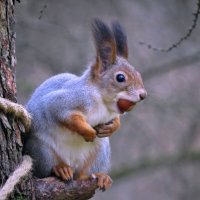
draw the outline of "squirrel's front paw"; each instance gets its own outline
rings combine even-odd
[[[100,124],[93,128],[96,130],[97,134],[97,136],[101,138],[102,137],[108,137],[112,135],[112,133],[118,129],[120,125],[120,121],[119,117],[114,118],[112,121],[111,121],[107,123],[103,124]]]

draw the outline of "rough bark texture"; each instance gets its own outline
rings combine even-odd
[[[36,199],[39,200],[44,200],[42,199],[51,200],[55,200],[53,199],[60,200],[86,200],[90,198],[95,194],[95,190],[98,188],[96,179],[90,180],[91,179],[85,180],[79,180],[71,182],[66,183],[55,178],[51,177],[44,179],[34,179],[33,181],[36,193]]]
[[[67,183],[60,181],[56,178],[36,179],[31,180],[31,175],[29,175],[20,182],[15,188],[15,189],[8,199],[31,199],[35,200],[35,193],[36,195],[36,199],[42,200],[45,199],[53,199],[60,200],[64,199],[73,200],[85,200],[91,198],[95,192],[95,189],[97,189],[97,180],[93,180],[75,181]],[[15,70],[16,66],[15,43],[15,27],[14,5],[13,6],[14,1],[10,0],[0,0],[0,96],[8,99],[12,101],[16,102],[16,93]],[[0,172],[0,182],[3,186],[10,174],[14,171],[16,167],[22,160],[22,145],[19,125],[14,121],[14,116],[7,116],[2,112],[0,111]],[[32,182],[34,185],[33,187]]]
[[[14,6],[12,0],[0,0],[0,96],[8,99],[12,101],[16,102],[16,94],[15,71],[16,64],[15,47],[15,25]],[[0,167],[0,182],[3,186],[10,174],[22,160],[22,152],[21,154],[22,146],[20,132],[17,123],[14,122],[14,116],[5,116],[4,113],[0,112]],[[16,199],[24,197],[24,199],[32,199],[32,185],[28,176],[16,186],[15,190],[9,197],[9,199]]]

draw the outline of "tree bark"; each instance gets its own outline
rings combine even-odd
[[[0,96],[8,99],[12,101],[16,102],[16,93],[15,70],[16,66],[15,43],[15,24],[14,5],[14,1],[10,0],[0,0]],[[10,174],[14,171],[16,167],[22,160],[22,144],[20,134],[20,130],[17,123],[14,120],[14,116],[6,116],[4,113],[0,112],[0,175],[0,182],[3,186]],[[20,198],[29,199],[34,199],[33,194],[32,187],[32,183],[29,175],[16,186],[14,191],[9,197],[9,199],[16,199]]]
[[[48,177],[50,178],[38,179],[33,179],[33,181],[36,193],[36,199],[39,200],[44,200],[42,199],[49,200],[86,200],[92,198],[95,193],[95,191],[98,187],[97,183],[97,179],[77,180],[72,181],[68,182],[61,181],[56,178],[52,177]]]
[[[91,198],[94,194],[96,189],[98,188],[96,179],[80,180],[75,181],[67,183],[64,182],[52,177],[44,179],[40,179],[32,178],[31,174],[30,174],[24,178],[15,186],[15,190],[9,195],[8,199],[13,200],[19,199],[34,200],[36,194],[36,199],[42,200],[45,199],[51,200],[50,199],[62,200],[66,199],[71,200],[85,200]],[[14,0],[0,0],[0,96],[14,102],[17,102],[16,93],[15,71],[16,67],[15,40],[16,38],[15,29]],[[0,181],[2,187],[10,175],[22,161],[22,149],[23,145],[21,139],[21,133],[20,129],[21,125],[16,120],[15,116],[9,115],[11,114],[6,114],[1,111],[0,112]],[[0,199],[2,200],[2,196]]]

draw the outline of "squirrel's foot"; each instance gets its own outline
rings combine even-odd
[[[94,129],[96,130],[97,134],[97,136],[101,138],[102,137],[108,137],[112,135],[112,133],[118,129],[120,125],[120,121],[119,117],[114,118],[112,121],[111,121],[107,123],[103,124],[101,124],[97,125]]]
[[[101,173],[96,173],[94,174],[93,174],[89,177],[93,178],[97,178],[98,180],[98,186],[100,190],[104,191],[110,188],[112,184],[113,181],[112,180],[107,174]]]
[[[61,178],[61,179],[65,181],[69,181],[73,179],[73,171],[71,167],[67,165],[62,163],[62,164],[55,165],[53,168],[53,173],[57,176]]]

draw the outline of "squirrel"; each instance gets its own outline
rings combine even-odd
[[[110,165],[110,151],[109,136],[119,128],[120,124],[120,116],[129,111],[139,102],[147,96],[140,73],[127,61],[128,55],[127,37],[119,22],[114,21],[111,28],[97,17],[92,24],[92,29],[96,50],[96,58],[94,62],[90,64],[81,76],[68,73],[59,74],[48,79],[37,88],[26,105],[26,109],[31,116],[31,127],[29,133],[25,135],[24,154],[30,155],[34,161],[34,176],[41,178],[47,177],[53,174],[65,181],[69,181],[74,179],[90,177],[97,177],[98,187],[102,190],[108,189],[112,183],[112,179],[106,174]]]

